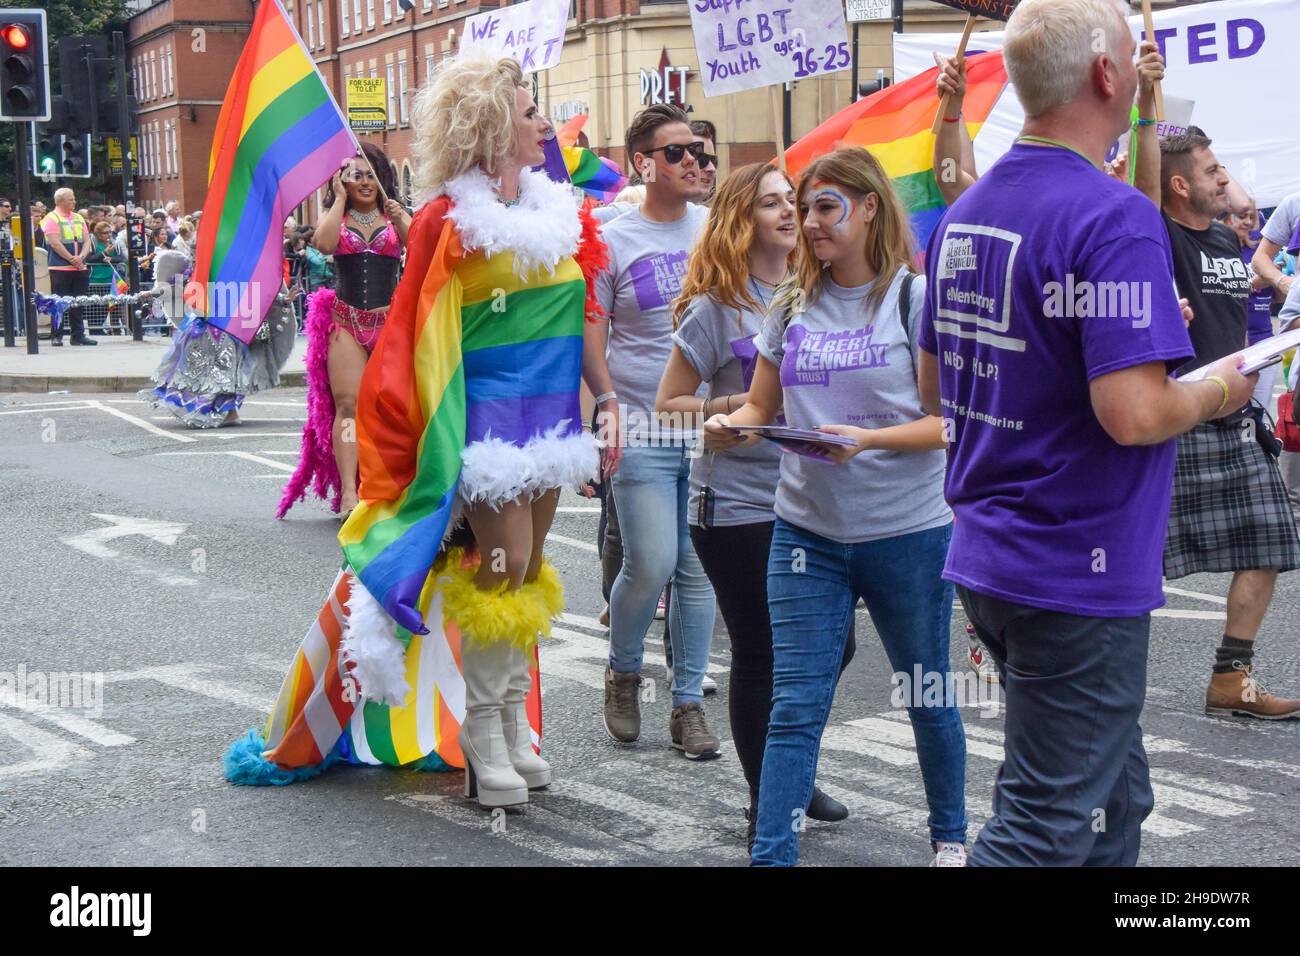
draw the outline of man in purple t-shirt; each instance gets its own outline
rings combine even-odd
[[[957,518],[944,577],[954,581],[968,616],[999,666],[1006,693],[1005,762],[999,774],[990,817],[969,856],[970,865],[1134,865],[1141,824],[1154,805],[1138,718],[1144,702],[1150,611],[1162,605],[1161,558],[1175,459],[1174,435],[1246,402],[1255,383],[1227,360],[1215,367],[1213,380],[1182,385],[1167,374],[1193,354],[1173,286],[1169,241],[1158,212],[1143,196],[1099,170],[1107,147],[1125,130],[1139,80],[1133,60],[1136,47],[1120,7],[1107,0],[1024,0],[1009,19],[1003,56],[1027,120],[1015,146],[955,202],[935,229],[927,251],[927,296],[919,373],[926,409],[945,418],[949,447],[945,492]],[[1096,51],[1099,35],[1106,50],[1064,59],[1061,50]]]

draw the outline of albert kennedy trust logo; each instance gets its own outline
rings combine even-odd
[[[134,936],[148,936],[151,931],[151,893],[82,893],[75,884],[68,893],[56,893],[51,898],[50,924],[55,927],[131,927]]]

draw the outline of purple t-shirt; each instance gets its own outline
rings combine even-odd
[[[1096,170],[1081,157],[1064,149],[1017,144],[951,206],[934,231],[926,253],[927,292],[920,346],[939,358],[943,416],[952,435],[944,492],[957,517],[944,577],[979,592],[1013,602],[1084,616],[1137,616],[1162,605],[1162,558],[1176,452],[1174,440],[1150,446],[1120,446],[1107,435],[1093,412],[1088,383],[1099,375],[1158,360],[1171,370],[1193,354],[1174,290],[1169,239],[1158,209],[1140,193]]]
[[[1274,334],[1271,313],[1273,290],[1270,286],[1260,290],[1250,292],[1248,302],[1247,327],[1247,343],[1251,345]],[[1242,246],[1241,256],[1250,279],[1254,280],[1255,272],[1251,264],[1255,248]]]

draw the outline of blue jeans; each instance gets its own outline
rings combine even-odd
[[[715,616],[715,596],[692,545],[687,522],[689,460],[682,447],[626,447],[612,484],[623,545],[623,564],[610,593],[610,666],[614,672],[635,673],[641,671],[645,637],[653,621],[658,600],[670,578],[673,583],[668,610],[673,660],[672,706],[703,701],[702,683],[708,661]]]
[[[768,565],[768,599],[773,637],[773,702],[761,774],[757,831],[751,862],[763,866],[795,865],[798,857],[798,835],[811,794],[822,734],[828,718],[849,623],[857,600],[863,598],[895,672],[936,674],[942,688],[948,686],[953,586],[941,577],[953,526],[855,544],[841,544],[776,519]],[[964,802],[966,751],[961,715],[950,699],[939,706],[908,707],[929,810],[931,840],[965,842],[967,825]]]
[[[1013,603],[959,586],[958,593],[975,630],[997,664],[1005,694],[1005,761],[998,770],[990,817],[977,838],[968,859],[971,866],[1135,866],[1140,852],[1141,824],[1152,811],[1154,800],[1139,719],[1145,700],[1150,614],[1126,618],[1085,617]]]

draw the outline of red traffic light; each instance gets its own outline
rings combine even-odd
[[[30,43],[30,37],[26,28],[19,24],[9,24],[0,29],[0,35],[9,46],[15,49],[26,49]]]

